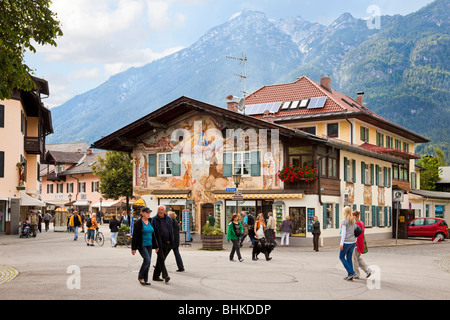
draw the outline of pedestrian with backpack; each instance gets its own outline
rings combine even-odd
[[[96,218],[96,214],[94,213],[92,213],[91,217],[86,220],[87,234],[87,246],[94,246],[95,230],[98,229],[98,224]]]
[[[353,254],[353,268],[355,272],[355,279],[358,279],[360,276],[359,267],[366,273],[366,278],[370,278],[372,271],[367,265],[362,258],[361,255],[367,252],[367,246],[365,242],[365,227],[364,223],[360,219],[360,211],[353,211],[353,215],[355,218],[357,224],[361,229],[361,234],[357,238],[356,243],[356,247]]]

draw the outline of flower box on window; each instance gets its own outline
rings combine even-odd
[[[308,165],[303,167],[299,165],[292,165],[286,166],[285,164],[278,174],[279,178],[284,182],[289,183],[294,183],[300,181],[312,182],[317,179],[317,170],[312,167]]]

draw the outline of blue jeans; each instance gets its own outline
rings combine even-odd
[[[339,258],[347,271],[349,276],[355,273],[353,268],[352,257],[353,253],[356,243],[352,243],[350,244],[344,243],[343,246],[343,250],[340,250],[339,257]]]
[[[146,282],[148,282],[148,275],[150,267],[152,250],[152,246],[141,246],[143,247],[139,248],[139,252],[143,258],[143,262],[139,271],[138,278],[138,280],[142,279]]]
[[[74,226],[73,228],[72,226],[74,233],[74,239],[76,240],[78,237],[78,232],[79,226]]]

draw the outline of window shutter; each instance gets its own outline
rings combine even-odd
[[[156,177],[157,175],[157,155],[155,154],[149,154],[149,158],[148,171],[150,177]]]
[[[366,140],[364,138],[364,133],[365,131],[363,126],[361,126],[360,129],[360,140],[362,141]]]
[[[380,166],[376,165],[375,176],[376,185],[379,186],[380,183],[379,178],[379,167]]]
[[[251,176],[260,176],[261,174],[261,166],[260,155],[260,151],[252,151],[250,161],[251,159]]]
[[[352,182],[355,183],[356,183],[356,160],[352,160]]]
[[[327,204],[325,203],[323,203],[323,229],[326,229],[327,227]]]
[[[378,206],[376,206],[376,226],[380,226],[380,207]]]
[[[353,204],[353,211],[356,211],[357,209],[357,205],[355,204]]]
[[[372,227],[375,227],[376,225],[376,206],[372,205]]]
[[[223,153],[223,177],[231,177],[232,175],[232,153]]]
[[[348,179],[347,166],[348,168],[348,160],[345,156],[344,158],[344,181],[347,181]]]
[[[365,178],[365,166],[366,168],[365,162],[361,162],[361,183],[364,184],[366,183]]]
[[[387,175],[387,171],[388,173],[387,167],[384,167],[383,178],[384,176],[384,186],[386,187],[388,186]]]
[[[388,226],[392,226],[392,207],[389,206],[389,215],[388,217],[389,221]]]
[[[335,226],[338,230],[339,226],[339,204],[335,204]]]
[[[384,208],[384,226],[388,226],[388,208],[386,205]]]
[[[388,168],[388,187],[391,187],[392,185],[392,179],[391,172],[391,168]]]
[[[4,122],[5,116],[5,107],[4,105],[0,105],[0,127],[4,127],[5,121]]]
[[[374,185],[374,166],[372,163],[370,166],[371,177],[371,181],[370,184],[373,185]]]
[[[380,139],[380,135],[377,131],[376,138],[376,145],[379,146],[380,146],[380,141],[379,137]]]
[[[172,152],[171,156],[172,162],[172,176],[180,176],[181,174],[181,161],[180,152]]]
[[[360,205],[360,219],[365,225],[365,205]]]
[[[0,178],[4,178],[4,174],[5,160],[5,152],[1,151],[0,152]]]

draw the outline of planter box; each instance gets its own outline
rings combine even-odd
[[[203,235],[201,236],[202,244],[202,249],[207,250],[223,250],[223,235]]]

